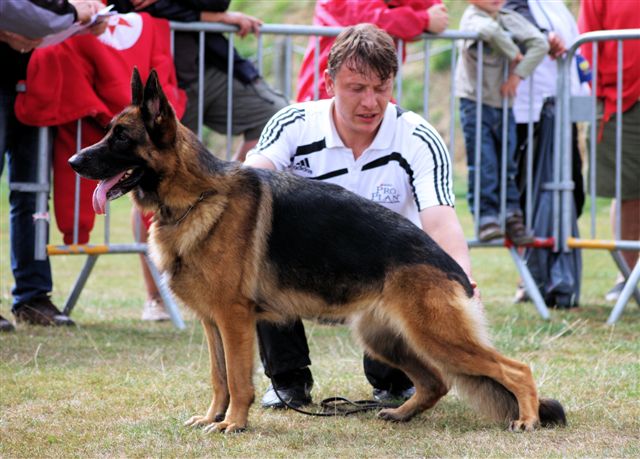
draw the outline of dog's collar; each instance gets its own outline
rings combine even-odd
[[[177,219],[171,223],[176,226],[180,224],[196,206],[206,198],[217,193],[213,190],[209,190],[201,193],[198,199],[188,207],[186,211]],[[163,205],[160,208],[160,214],[163,220],[170,220],[171,212],[169,207]]]

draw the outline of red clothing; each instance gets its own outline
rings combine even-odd
[[[429,27],[429,15],[426,10],[433,5],[442,2],[440,0],[318,0],[315,7],[313,25],[336,27],[354,25],[362,23],[372,23],[385,30],[393,36],[406,41],[411,39],[424,32]],[[310,39],[302,62],[298,79],[298,101],[314,100],[314,65],[315,43],[316,37]],[[324,83],[324,72],[327,67],[327,62],[330,49],[336,37],[320,37],[319,72],[319,99],[328,98]]]
[[[601,30],[630,29],[640,27],[640,10],[638,2],[634,0],[624,0],[612,2],[611,0],[582,0],[578,21],[578,26],[581,33]],[[616,112],[617,70],[618,42],[613,40],[598,43],[598,63],[596,95],[604,100],[604,121],[608,121]],[[623,45],[623,64],[622,111],[624,112],[631,108],[640,98],[640,40],[624,40]],[[580,50],[587,60],[592,61],[592,43],[585,43]]]
[[[89,35],[75,36],[58,45],[35,50],[27,71],[27,92],[18,95],[15,110],[19,120],[28,125],[57,127],[53,157],[54,185],[54,205],[57,223],[67,245],[73,242],[73,225],[75,174],[66,161],[76,152],[77,119],[82,119],[82,148],[94,144],[104,136],[106,126],[112,118],[131,102],[130,80],[134,64],[138,69],[144,82],[153,67],[157,70],[163,88],[178,116],[182,116],[186,103],[186,95],[178,87],[170,49],[170,30],[167,20],[155,19],[146,14],[131,13],[112,17],[106,32],[99,38]],[[95,216],[92,204],[92,194],[96,182],[81,179],[79,243],[87,243]]]

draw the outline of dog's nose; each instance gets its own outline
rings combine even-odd
[[[73,170],[77,172],[79,171],[79,168],[81,164],[81,155],[79,154],[75,154],[70,158],[69,158],[68,162]]]

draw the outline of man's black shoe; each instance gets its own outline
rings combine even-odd
[[[392,390],[388,390],[376,388],[373,389],[373,396],[375,400],[382,402],[405,401],[415,394],[415,387],[411,387],[404,390],[398,391]]]
[[[0,332],[11,332],[15,330],[15,328],[12,323],[0,315]]]
[[[270,385],[263,397],[261,403],[263,408],[283,409],[287,407],[280,399],[280,398],[293,407],[299,408],[312,402],[311,393],[312,384],[296,384],[286,387],[279,387],[277,390],[280,397],[277,395],[273,385]]]
[[[61,312],[51,301],[48,295],[41,295],[24,302],[18,303],[12,308],[17,322],[22,322],[34,325],[49,326],[75,326],[75,323],[66,315]]]

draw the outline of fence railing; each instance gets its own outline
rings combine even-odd
[[[584,35],[572,46],[567,58],[558,60],[560,66],[558,89],[561,109],[556,119],[554,162],[557,166],[555,179],[546,185],[553,190],[555,203],[564,202],[562,214],[558,204],[552,210],[553,234],[539,235],[531,247],[559,250],[586,248],[594,244],[595,231],[590,241],[571,238],[571,202],[570,195],[573,184],[571,177],[571,129],[567,128],[572,119],[571,110],[573,100],[568,85],[568,65],[579,44],[589,40],[638,38],[638,33],[622,32],[610,32],[606,35]],[[176,326],[184,327],[178,311],[164,282],[146,254],[146,243],[114,244],[109,241],[109,211],[105,220],[105,241],[101,244],[47,246],[49,255],[74,254],[86,254],[88,259],[65,305],[65,312],[71,311],[98,257],[103,254],[134,253],[143,254]],[[433,81],[430,59],[433,42],[437,40],[451,43],[451,49],[448,109],[448,144],[452,157],[455,151],[456,123],[455,75],[457,55],[455,43],[459,40],[478,40],[479,52],[484,48],[477,34],[449,30],[437,36],[423,34],[411,46],[422,46],[424,60],[422,98],[424,116],[429,119],[431,94],[430,87]],[[261,73],[265,70],[265,39],[270,36],[284,37],[285,55],[283,59],[286,74],[284,93],[291,100],[292,77],[296,72],[292,57],[294,37],[336,36],[343,28],[294,25],[264,24],[256,45],[256,64]],[[479,195],[480,179],[475,177],[474,237],[468,241],[470,247],[507,247],[527,292],[541,317],[546,319],[551,316],[532,275],[517,248],[505,240],[482,242],[478,240]],[[198,31],[200,40],[199,67],[198,136],[203,137],[204,37],[207,32],[227,33],[229,45],[228,75],[233,75],[233,49],[235,45],[235,27],[214,23],[171,23],[172,31]],[[48,135],[44,129],[41,135],[41,177],[33,190],[39,194],[37,215],[43,216],[47,214],[49,155]],[[532,146],[530,141],[527,156],[527,180],[526,227],[531,230],[531,208],[534,197],[531,193]],[[226,134],[228,159],[231,155],[233,97],[232,92],[233,79],[229,79],[227,97],[228,108]],[[36,258],[41,259],[46,256],[45,249],[48,219],[38,218],[35,223],[40,228],[36,249]],[[632,274],[627,270],[628,284],[616,307],[619,311],[610,324],[616,320],[624,305],[619,306],[628,292],[634,289],[640,275],[640,270],[637,265]],[[502,154],[501,175],[502,190],[500,199],[502,212],[501,222],[504,229],[507,155]],[[482,158],[479,132],[483,114],[478,110],[476,118],[476,131],[475,158],[478,171]],[[637,241],[621,241],[618,234],[615,240],[609,241],[614,252],[624,248],[638,249],[640,245]],[[399,71],[396,83],[396,101],[403,102],[404,72]],[[482,95],[482,60],[478,59],[477,92]],[[320,81],[318,61],[319,55],[318,40],[316,40],[315,80]],[[398,58],[402,69],[403,43],[398,42]],[[502,147],[505,151],[508,133],[504,130]],[[529,139],[533,131],[532,122],[529,122]],[[591,218],[596,218],[592,207]],[[508,107],[505,99],[503,108]]]
[[[624,116],[622,109],[622,98],[624,70],[623,62],[624,42],[632,40],[640,40],[640,29],[589,32],[581,35],[570,47],[565,58],[560,60],[561,76],[558,94],[562,94],[561,105],[561,127],[559,131],[562,138],[562,170],[564,183],[572,183],[572,163],[569,155],[572,139],[571,122],[586,121],[590,124],[589,183],[588,189],[591,198],[590,215],[590,238],[579,238],[565,237],[561,240],[563,249],[602,249],[610,252],[619,270],[625,277],[625,285],[606,323],[613,324],[618,320],[631,297],[640,305],[640,292],[637,287],[640,280],[640,263],[636,263],[635,267],[629,267],[619,252],[623,250],[640,251],[640,240],[623,240],[621,235],[622,201],[621,187],[622,183],[622,152],[623,146],[622,127]],[[598,83],[599,53],[598,44],[607,41],[613,41],[617,44],[616,63],[616,108],[615,121],[615,174],[613,178],[615,185],[615,225],[612,239],[598,239],[596,222],[597,218],[596,199],[598,192],[596,185],[596,159],[597,153],[598,133],[598,95],[595,90],[590,97],[572,97],[568,90],[570,66],[571,61],[582,45],[591,44],[593,57],[591,63],[593,79],[592,85],[595,89]],[[565,229],[570,227],[572,217],[568,210],[568,204],[571,199],[571,189],[564,188],[562,193],[565,210],[561,216],[561,227]],[[640,176],[636,185],[640,188]],[[564,230],[563,235],[571,234]],[[640,65],[639,61],[632,65]]]

